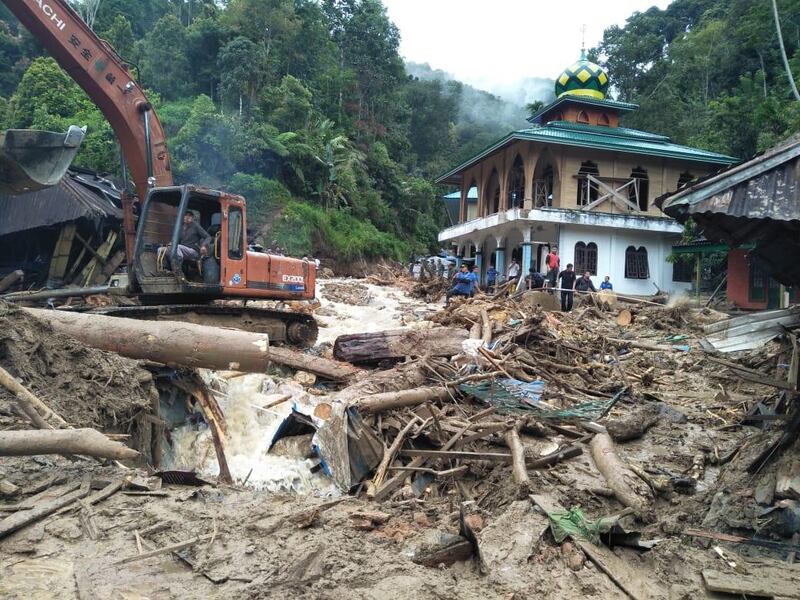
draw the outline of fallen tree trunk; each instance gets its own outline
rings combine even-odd
[[[0,367],[0,384],[13,393],[19,406],[35,427],[39,429],[51,429],[53,426],[44,419],[49,418],[59,426],[67,426],[66,421],[51,409],[47,405],[20,383],[6,370]]]
[[[16,430],[0,432],[0,456],[22,456],[52,454],[74,454],[121,460],[138,458],[139,453],[119,442],[111,440],[101,433],[93,429],[65,429],[61,430]]]
[[[49,310],[25,308],[32,315],[51,324],[54,329],[67,334],[91,346],[135,359],[146,359],[170,365],[250,372],[264,372],[271,362],[305,370],[330,379],[344,379],[356,373],[353,367],[318,357],[307,355],[285,348],[269,348],[268,335],[223,328],[169,321],[147,321],[127,318]]]
[[[444,400],[450,397],[448,390],[443,387],[424,387],[415,389],[382,393],[364,397],[360,400],[355,405],[360,412],[367,414],[377,413],[398,408],[419,405],[429,401]]]
[[[642,514],[646,512],[653,500],[651,491],[644,483],[617,455],[614,443],[608,433],[600,433],[595,435],[590,444],[593,459],[598,469],[606,479],[609,488],[614,492],[614,496],[624,505],[634,509],[637,513]]]
[[[334,358],[353,363],[375,362],[385,359],[424,355],[448,357],[458,354],[462,351],[462,342],[469,338],[469,332],[464,329],[437,327],[429,329],[418,329],[390,330],[372,333],[356,334],[339,336],[334,343]]]

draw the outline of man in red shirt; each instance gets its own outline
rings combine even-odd
[[[549,282],[549,287],[555,288],[560,269],[560,258],[558,255],[558,247],[554,245],[546,258],[546,264],[548,268],[547,274],[547,278]]]

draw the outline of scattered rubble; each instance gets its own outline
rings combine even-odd
[[[169,369],[90,349],[53,331],[41,339],[48,353],[80,374],[84,359],[147,375],[107,384],[121,397],[101,399],[99,406],[115,407],[123,396],[140,412],[153,419],[151,386],[160,383],[164,462],[176,477],[153,479],[147,471],[54,458],[6,458],[0,466],[0,531],[11,516],[27,511],[36,517],[0,542],[0,593],[13,596],[35,588],[27,573],[48,571],[46,580],[76,587],[87,597],[119,597],[135,587],[141,595],[221,596],[510,598],[521,597],[695,598],[710,590],[795,598],[797,568],[782,561],[797,551],[800,528],[798,354],[793,325],[758,348],[717,357],[700,347],[708,326],[728,316],[681,302],[662,304],[629,299],[584,297],[571,315],[548,310],[547,292],[500,293],[457,300],[434,313],[422,303],[396,304],[404,319],[380,316],[390,327],[374,329],[375,297],[376,274],[367,283],[326,281],[321,306],[339,316],[349,306],[362,310],[362,323],[334,341],[334,356],[361,364],[339,380],[321,371],[272,365],[266,374],[213,371],[179,375],[178,396],[167,384]],[[74,426],[123,433],[123,424],[59,401],[53,383],[66,375],[23,357],[40,353],[28,331],[34,318],[8,308],[20,341],[5,344],[0,362]],[[0,414],[6,429],[19,429],[7,395],[0,388]],[[107,575],[113,561],[132,583]],[[231,484],[203,485],[227,473]],[[398,285],[410,292],[415,284],[398,275]],[[91,383],[75,394],[91,399]],[[164,568],[176,560],[190,568]]]

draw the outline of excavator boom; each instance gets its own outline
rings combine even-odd
[[[5,5],[44,47],[55,60],[87,94],[109,122],[121,146],[140,200],[145,198],[149,186],[168,186],[173,184],[165,135],[162,126],[140,86],[132,77],[113,47],[99,38],[64,0],[1,0]]]
[[[98,37],[65,0],[0,0],[47,50],[54,59],[84,91],[100,110],[114,131],[131,174],[138,199],[143,202],[151,186],[172,186],[173,180],[163,127],[138,83],[132,78],[127,68],[112,46]],[[134,200],[125,189],[123,195],[123,227],[128,261],[132,258],[136,224],[133,208]]]

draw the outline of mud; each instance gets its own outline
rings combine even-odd
[[[109,431],[127,431],[135,415],[142,410],[149,410],[152,400],[153,376],[136,361],[111,353],[89,348],[70,337],[53,331],[49,325],[36,319],[15,306],[0,302],[0,365],[14,376],[73,426],[98,428]],[[7,390],[0,386],[0,414],[10,412],[12,399]]]
[[[159,486],[149,473],[51,457],[0,459],[0,474],[22,489],[55,474],[66,481],[47,493],[56,497],[66,484],[86,479],[111,480],[127,475],[149,484],[160,496],[115,494],[89,510],[100,535],[92,539],[79,513],[69,508],[0,541],[0,598],[193,598],[423,599],[507,600],[534,597],[561,599],[628,597],[574,543],[557,544],[548,530],[548,519],[528,501],[518,499],[509,466],[477,462],[453,485],[431,485],[419,499],[400,491],[391,501],[373,502],[340,494],[315,468],[315,461],[290,448],[268,451],[277,426],[295,403],[315,404],[336,395],[318,384],[276,376],[203,373],[226,416],[228,431],[227,453],[235,486]],[[690,487],[667,486],[657,493],[651,522],[623,519],[625,526],[658,543],[649,552],[616,546],[613,552],[656,599],[685,600],[708,597],[699,574],[704,567],[726,567],[706,541],[683,534],[689,527],[778,537],[786,515],[775,511],[763,483],[800,453],[799,441],[756,477],[745,470],[753,458],[776,433],[741,425],[742,416],[753,400],[774,397],[773,389],[739,380],[700,359],[697,347],[698,324],[719,315],[676,305],[668,309],[635,309],[635,327],[620,329],[605,317],[545,315],[540,324],[584,349],[601,338],[623,336],[658,343],[679,334],[689,353],[656,353],[633,349],[614,367],[603,353],[587,359],[586,373],[563,372],[563,380],[576,388],[596,384],[603,373],[612,379],[627,378],[639,392],[618,402],[604,420],[638,434],[616,447],[621,457],[653,481],[689,479],[698,456],[703,456],[704,472]],[[137,363],[89,351],[53,334],[34,336],[37,324],[10,321],[3,312],[0,361],[74,422],[95,419],[108,430],[110,410],[60,404],[46,391],[59,381],[81,399],[95,386],[80,375],[124,373],[126,382],[113,377],[99,403],[132,411],[147,405],[147,384],[136,384]],[[410,300],[395,288],[362,283],[372,297],[365,307],[327,298],[322,284],[323,336],[416,325],[433,308],[418,300]],[[531,491],[596,519],[620,512],[624,507],[611,496],[586,447],[581,455],[546,469],[530,470]],[[448,567],[415,564],[412,550],[444,535],[462,534],[460,510],[463,501],[475,508],[476,546],[474,557]],[[196,469],[213,480],[217,468],[208,431],[203,424],[188,423],[172,431],[170,466]],[[212,537],[179,552],[117,565],[117,561],[137,555],[136,532],[143,534],[145,550],[208,535]],[[521,434],[527,453],[540,457],[575,439],[567,433],[538,437]],[[725,545],[725,551],[736,560],[785,559],[781,555],[740,545]],[[386,373],[366,373],[350,394],[384,391]],[[453,322],[478,318],[466,305],[438,319]],[[489,314],[500,324],[520,317],[499,306]],[[559,352],[542,344],[542,360],[558,360]],[[372,521],[354,513],[379,512],[389,516]],[[764,357],[780,352],[774,343],[758,352]],[[560,393],[554,388],[545,397],[557,404]],[[281,394],[289,397],[283,404],[272,405]],[[41,357],[34,345],[48,343]],[[759,358],[738,357],[753,365]],[[402,367],[390,376],[405,377]],[[4,497],[0,506],[17,501]]]

